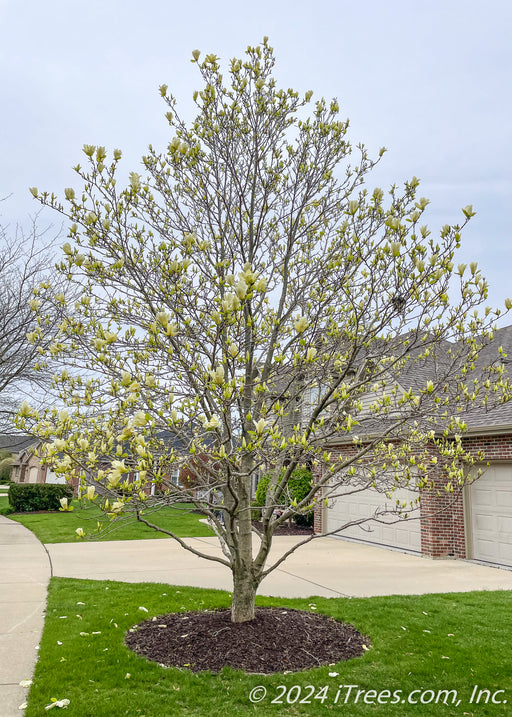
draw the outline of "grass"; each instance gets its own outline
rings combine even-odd
[[[295,674],[251,675],[225,668],[220,674],[192,673],[185,669],[163,668],[132,653],[124,645],[124,634],[134,623],[166,613],[229,606],[231,597],[226,592],[150,584],[135,584],[55,578],[51,581],[44,630],[26,717],[39,717],[52,699],[70,699],[66,717],[171,717],[183,715],[222,717],[234,715],[322,715],[329,714],[425,717],[432,715],[510,715],[507,704],[485,704],[485,692],[478,705],[469,703],[473,688],[506,691],[495,695],[495,700],[512,699],[512,674],[509,669],[512,638],[512,594],[506,591],[355,599],[296,599],[258,598],[259,605],[278,605],[310,610],[313,603],[318,611],[349,622],[371,637],[373,647],[360,658]],[[381,704],[365,704],[363,693],[357,702],[340,685],[357,685],[359,690],[375,690],[380,696]],[[266,687],[267,697],[256,706],[249,701],[249,691],[258,686]],[[434,690],[423,697],[424,704],[401,703],[414,690]],[[457,690],[460,705],[452,704],[450,695],[435,704],[437,690]],[[397,704],[390,704],[395,690],[401,690]],[[367,691],[366,700],[376,702],[376,696]],[[284,691],[281,704],[271,704]],[[300,704],[299,699],[307,699],[313,688],[309,703]],[[410,697],[419,701],[419,691]]]
[[[0,496],[0,515],[6,515],[10,513],[12,509],[9,503],[8,498],[9,497]]]
[[[96,539],[103,540],[125,540],[165,538],[167,536],[131,519],[112,523],[102,515],[100,510],[94,505],[83,508],[79,501],[73,501],[74,510],[70,512],[28,513],[10,514],[10,518],[19,522],[35,533],[42,543],[76,542],[77,536],[75,532],[78,527],[82,527],[87,534],[97,534],[97,521],[100,520],[105,527]],[[191,512],[192,506],[184,504],[177,508],[164,507],[155,512],[148,512],[148,519],[162,527],[172,530],[180,537],[191,537],[214,536],[213,531],[206,525],[200,522],[201,515]]]

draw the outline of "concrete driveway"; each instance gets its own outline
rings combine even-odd
[[[414,594],[479,590],[512,589],[512,572],[458,560],[434,560],[363,544],[332,538],[317,538],[297,551],[263,581],[258,594],[288,597],[306,597],[314,595],[329,597],[351,596],[358,597],[395,594]],[[154,540],[98,542],[67,544],[49,544],[45,546],[50,554],[54,576],[116,580],[130,582],[156,582],[232,590],[231,572],[218,563],[199,558],[167,539]],[[209,555],[222,556],[216,538],[189,538],[189,544]],[[270,560],[274,560],[299,541],[294,537],[276,537],[273,544]]]

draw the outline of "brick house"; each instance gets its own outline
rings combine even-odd
[[[361,526],[355,525],[340,533],[339,538],[354,540],[437,558],[447,557],[473,560],[512,569],[512,401],[487,412],[480,409],[464,417],[467,427],[462,437],[463,448],[475,456],[481,451],[485,454],[485,460],[480,466],[483,470],[482,476],[452,494],[445,491],[441,465],[434,467],[429,476],[439,489],[439,496],[429,491],[422,491],[416,518],[387,524],[372,521]],[[370,489],[330,501],[328,506],[318,505],[315,511],[315,530],[319,533],[326,533],[347,522],[371,515],[375,509],[385,507],[386,496]],[[512,357],[512,326],[498,330],[494,346],[501,345],[507,354]],[[348,441],[332,440],[329,445],[330,452],[345,454],[353,450]],[[417,499],[418,491],[401,488],[393,496],[392,505],[396,498],[407,501]],[[487,359],[492,348],[488,348],[482,354],[482,359]]]
[[[65,479],[57,475],[47,466],[42,464],[35,452],[39,444],[39,440],[33,437],[19,434],[7,435],[3,433],[0,437],[0,448],[11,453],[14,457],[11,468],[11,481],[19,483],[66,483]]]

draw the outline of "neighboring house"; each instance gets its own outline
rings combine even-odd
[[[11,481],[19,483],[66,483],[63,477],[55,475],[48,466],[42,465],[40,460],[35,454],[35,450],[39,444],[39,440],[33,437],[22,435],[10,435],[2,434],[0,437],[0,448],[8,451],[15,456],[11,468]]]
[[[439,489],[439,495],[426,491],[421,496],[420,518],[387,525],[372,520],[361,527],[353,526],[340,533],[340,537],[416,553],[436,558],[446,557],[468,559],[512,569],[512,401],[488,411],[480,409],[463,416],[468,428],[462,435],[462,443],[465,449],[475,456],[481,450],[485,455],[485,462],[479,466],[485,471],[475,482],[469,482],[459,492],[447,493],[444,489],[445,480],[439,468],[433,468],[431,475]],[[315,514],[315,528],[317,532],[326,533],[349,521],[371,515],[375,509],[393,506],[396,498],[406,501],[417,499],[419,492],[400,487],[390,500],[376,490],[367,490],[330,501],[328,506],[317,507]],[[500,344],[508,355],[512,358],[512,325],[496,332],[495,343],[481,353],[482,363],[489,360]],[[349,440],[340,439],[330,441],[329,448],[334,453],[345,453],[351,450]],[[512,360],[504,358],[505,365]]]

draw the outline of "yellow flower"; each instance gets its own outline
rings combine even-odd
[[[226,312],[236,311],[240,306],[240,302],[238,296],[235,294],[228,294],[222,301],[222,307]]]
[[[135,413],[132,423],[136,426],[140,427],[145,425],[149,421],[145,412],[141,410],[140,410]]]
[[[27,401],[23,401],[20,407],[19,412],[20,416],[24,416],[25,417],[30,416],[32,412],[32,408],[31,407],[28,403]]]
[[[170,319],[170,317],[165,311],[161,311],[156,314],[156,318],[159,323],[165,328],[168,324]]]
[[[204,425],[204,428],[208,430],[216,428],[220,426],[220,421],[218,417],[219,416],[213,415],[209,421],[205,421],[203,425]]]
[[[255,425],[255,426],[257,433],[261,435],[263,432],[267,423],[262,417]]]
[[[248,286],[244,279],[241,278],[235,286],[235,292],[236,294],[239,299],[243,299],[246,295],[247,294]]]
[[[215,370],[210,372],[211,377],[215,384],[221,385],[224,383],[224,379],[225,373],[223,365],[219,365]]]
[[[294,323],[294,327],[297,332],[299,334],[304,332],[308,326],[309,324],[308,319],[304,316],[299,316]]]

